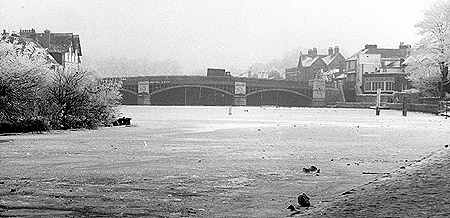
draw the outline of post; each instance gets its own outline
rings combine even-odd
[[[280,92],[276,91],[277,95],[276,96],[276,106],[279,107],[279,93]]]
[[[441,100],[444,100],[445,98],[446,89],[445,91],[444,89],[444,83],[448,82],[447,78],[448,76],[448,64],[445,63],[445,62],[441,62],[439,63],[440,67],[441,76],[440,89]]]
[[[187,89],[185,86],[184,91],[184,104],[186,107],[187,103]]]
[[[449,107],[448,102],[449,101],[445,101],[445,117],[447,120],[448,117],[448,113],[447,115],[448,109],[448,105]]]
[[[402,105],[402,115],[406,117],[407,115],[407,95],[405,94],[403,94]]]
[[[199,91],[199,100],[198,98],[199,105],[202,105],[201,98],[202,98],[201,93],[202,89],[200,86]]]
[[[260,94],[260,106],[262,106],[263,100],[263,92],[260,92],[261,96]]]
[[[381,93],[381,89],[377,89],[376,104],[376,109],[375,107],[376,112],[376,116],[379,116],[380,114],[380,109]]]

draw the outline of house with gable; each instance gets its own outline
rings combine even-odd
[[[406,77],[405,68],[405,61],[410,54],[411,46],[400,42],[399,48],[380,48],[376,45],[367,44],[364,48],[346,60],[346,80],[352,82],[355,90],[356,94],[367,94],[376,93],[377,89],[379,89],[384,93],[389,94],[395,91],[402,91],[410,88],[410,85]]]
[[[25,55],[30,55],[43,52],[46,58],[47,63],[49,64],[52,69],[60,68],[60,64],[47,52],[47,50],[42,47],[39,43],[32,39],[22,37],[16,33],[12,32],[13,33],[7,33],[5,29],[1,34],[0,41],[11,43]]]
[[[318,54],[317,48],[309,49],[307,54],[304,55],[300,53],[297,67],[289,68],[285,70],[286,80],[299,81],[307,82],[313,79],[318,78],[328,78],[328,80],[333,80],[337,76],[344,72],[345,66],[345,58],[339,51],[339,47],[335,46],[334,49],[330,47],[328,50],[328,54]]]

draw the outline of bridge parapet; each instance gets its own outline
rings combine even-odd
[[[325,106],[326,102],[325,101],[326,89],[325,85],[325,81],[321,79],[315,79],[312,81],[313,85],[312,106],[314,107],[318,107]]]

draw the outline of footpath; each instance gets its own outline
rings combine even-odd
[[[402,169],[400,169],[390,174],[383,176],[372,182],[343,193],[331,202],[324,205],[318,205],[296,216],[307,217],[450,217],[450,148],[447,146]]]

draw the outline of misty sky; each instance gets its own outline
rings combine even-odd
[[[10,30],[29,29],[34,28],[41,32],[46,29],[56,32],[73,32],[80,35],[85,58],[100,58],[109,57],[159,61],[169,60],[177,61],[186,73],[204,71],[209,67],[227,68],[236,71],[244,71],[253,63],[269,61],[283,56],[286,52],[299,47],[318,47],[319,51],[338,44],[345,55],[351,55],[368,43],[375,43],[382,47],[397,47],[400,41],[412,44],[417,38],[417,30],[413,27],[422,17],[424,11],[430,4],[430,0],[317,0],[280,0],[276,1],[254,0],[195,0],[99,1],[89,0],[67,1],[45,0],[22,1],[0,0],[0,28]]]

